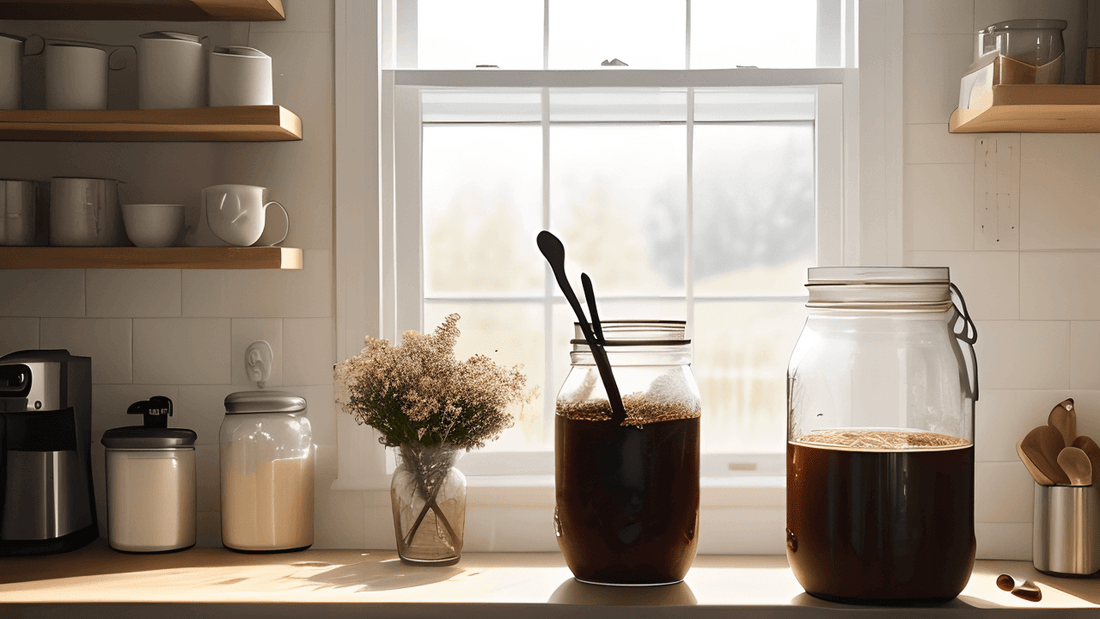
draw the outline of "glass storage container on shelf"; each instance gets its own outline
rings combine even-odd
[[[974,326],[946,267],[820,267],[808,269],[809,315],[791,357],[788,370],[787,519],[787,555],[796,579],[811,595],[840,601],[948,600],[957,596],[969,580],[975,556],[973,410],[978,394]],[[952,302],[952,290],[959,296],[961,310]],[[973,387],[967,365],[973,366]]]
[[[314,453],[310,423],[306,415],[305,398],[278,391],[249,391],[230,394],[225,400],[226,415],[220,428],[221,501],[222,543],[230,549],[248,552],[274,552],[302,550],[313,544],[314,488]]]
[[[556,400],[555,433],[556,504],[554,521],[558,544],[576,579],[597,584],[636,585],[670,584],[683,580],[696,554],[699,511],[699,438],[701,403],[691,368],[691,341],[685,338],[684,321],[603,321],[605,347],[624,406],[626,418],[615,418],[590,350],[578,326],[572,341],[571,368]]]

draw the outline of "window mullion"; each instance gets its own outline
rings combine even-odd
[[[543,384],[547,386],[543,399],[544,413],[544,426],[548,427],[554,421],[555,407],[555,399],[550,397],[550,387],[554,382],[553,328],[554,288],[555,284],[549,265],[544,265],[544,298],[543,302],[544,332],[544,377]],[[550,95],[548,87],[542,87],[541,92],[542,170],[542,219],[543,229],[549,230],[551,225],[550,198]],[[547,7],[550,0],[545,0]],[[548,7],[546,15],[548,20]],[[544,42],[544,47],[549,45]]]
[[[686,99],[686,156],[685,169],[686,173],[685,246],[685,286],[687,323],[686,328],[686,337],[694,340],[694,262],[693,239],[693,211],[694,159],[693,155],[694,135],[694,88],[687,88]]]

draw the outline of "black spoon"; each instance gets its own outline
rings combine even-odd
[[[567,278],[564,267],[565,250],[561,242],[554,234],[544,230],[537,235],[537,245],[552,269],[558,284],[577,317],[586,341],[589,346],[606,391],[614,418],[622,422],[626,417],[625,409],[604,348],[593,332],[585,316],[582,308]]]
[[[601,345],[605,343],[602,327],[599,319],[594,292],[590,277],[585,273],[582,272],[581,277],[582,285],[591,318],[591,325],[597,340]]]

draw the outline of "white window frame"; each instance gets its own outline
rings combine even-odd
[[[419,211],[395,209],[394,195],[419,195],[419,178],[395,178],[392,168],[404,165],[419,170],[419,123],[393,127],[380,119],[394,116],[393,107],[419,106],[415,92],[399,87],[408,76],[385,68],[401,65],[398,52],[381,45],[394,37],[396,0],[336,0],[336,161],[335,248],[338,358],[347,358],[362,349],[364,335],[394,340],[404,329],[419,329],[422,309],[422,275],[401,270],[410,264],[419,265],[421,250]],[[624,86],[798,85],[827,82],[819,88],[818,105],[828,107],[815,123],[816,139],[833,146],[827,156],[818,149],[815,179],[817,196],[837,196],[835,210],[818,220],[818,264],[902,264],[901,202],[902,150],[902,5],[888,0],[846,0],[846,24],[859,23],[859,48],[848,38],[843,69],[742,69],[697,71],[687,84],[683,72],[634,70],[614,73]],[[556,550],[548,515],[553,509],[553,476],[515,475],[471,478],[469,500],[478,517],[468,518],[467,550]],[[783,538],[772,530],[782,526],[785,495],[782,477],[705,478],[702,483],[702,527],[721,529],[725,534],[703,536],[699,550],[704,553],[783,553]],[[332,488],[363,492],[365,509],[385,513],[389,503],[386,454],[373,431],[357,426],[350,416],[337,413],[338,478]],[[420,71],[415,80],[440,85],[515,85],[529,78],[532,86],[583,86],[594,71],[510,71]],[[368,525],[367,543],[393,543],[389,522],[378,522],[374,532]]]

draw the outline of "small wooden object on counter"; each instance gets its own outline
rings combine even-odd
[[[1061,434],[1055,429],[1046,424],[1035,428],[1025,436],[1022,442],[1022,450],[1036,467],[1049,479],[1056,485],[1068,485],[1069,478],[1057,463],[1057,456],[1064,446]]]
[[[1038,602],[1042,600],[1042,593],[1039,587],[1033,582],[1029,580],[1025,580],[1022,584],[1017,586],[1011,591],[1013,595],[1025,600],[1032,602]]]
[[[0,269],[223,269],[302,269],[302,249],[281,247],[202,247],[139,248],[133,247],[0,247]]]
[[[997,586],[1002,590],[1009,592],[1015,587],[1015,582],[1012,576],[1003,572],[997,577],[996,582]]]
[[[1077,435],[1077,422],[1073,399],[1069,398],[1061,402],[1053,408],[1048,417],[1048,425],[1058,430],[1062,437],[1064,445],[1068,446],[1072,444]]]
[[[1092,479],[1095,481],[1100,481],[1100,446],[1091,438],[1087,436],[1078,436],[1073,442],[1072,446],[1082,450],[1089,458],[1092,468]]]
[[[968,109],[956,109],[951,116],[948,129],[953,133],[1012,132],[1085,133],[1100,132],[1100,85],[1032,84],[997,84],[988,86],[988,90],[972,98],[972,106]]]
[[[1081,449],[1070,446],[1061,450],[1057,457],[1058,464],[1067,475],[1072,486],[1090,486],[1092,483],[1092,465],[1087,455]]]
[[[0,111],[0,140],[25,141],[153,142],[261,142],[302,140],[302,121],[296,114],[280,106],[262,106],[212,107],[160,110],[20,110]]]
[[[282,0],[158,0],[154,2],[139,2],[128,0],[0,0],[0,19],[69,20],[148,20],[171,21],[275,21],[286,20]]]

